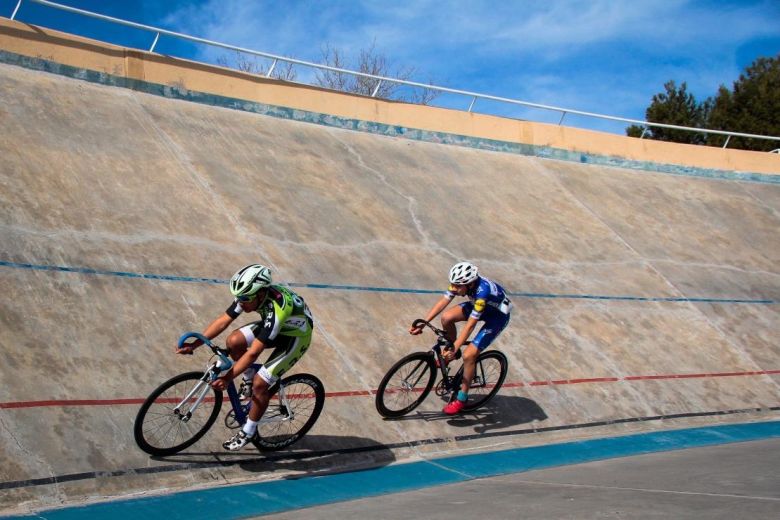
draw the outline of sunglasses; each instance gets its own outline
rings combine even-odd
[[[267,293],[267,288],[260,290],[254,294],[252,295],[246,296],[239,296],[237,297],[238,301],[246,303],[252,301],[256,298],[260,297],[264,298],[266,293]]]

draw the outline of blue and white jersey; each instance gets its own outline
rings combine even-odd
[[[497,283],[485,277],[479,276],[478,281],[474,288],[466,294],[473,307],[469,316],[478,320],[483,319],[483,315],[487,318],[498,313],[505,315],[509,315],[512,308],[512,303],[507,297],[503,288]],[[452,285],[445,294],[446,298],[452,300],[456,295],[452,290]]]

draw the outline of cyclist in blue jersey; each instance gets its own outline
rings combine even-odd
[[[203,332],[204,337],[212,339],[220,334],[243,312],[256,312],[260,314],[260,320],[249,323],[234,331],[227,337],[226,345],[235,363],[229,373],[213,382],[212,387],[224,391],[227,383],[242,373],[243,378],[239,392],[243,398],[252,400],[246,423],[233,437],[222,444],[226,450],[234,451],[243,448],[256,434],[258,422],[267,408],[271,395],[270,390],[279,378],[298,361],[308,348],[312,340],[313,319],[308,307],[301,297],[286,287],[272,284],[271,269],[259,264],[250,264],[235,273],[228,284],[234,300],[223,314],[217,317]],[[251,366],[265,348],[271,346],[274,351],[256,373]],[[190,354],[201,342],[197,341],[175,351],[179,354]]]
[[[503,288],[495,282],[479,275],[477,267],[469,262],[459,262],[452,267],[449,274],[450,285],[443,297],[431,308],[425,320],[430,322],[446,308],[456,296],[467,297],[469,300],[451,308],[442,314],[441,321],[442,327],[455,348],[451,351],[443,353],[446,361],[451,361],[456,355],[458,351],[462,351],[464,373],[461,388],[456,399],[442,409],[447,415],[454,415],[462,410],[468,398],[469,387],[474,377],[477,356],[495,340],[509,323],[512,306]],[[484,322],[480,330],[471,342],[467,341],[480,320]],[[422,326],[417,327],[411,326],[409,332],[413,335],[420,334],[423,330]],[[458,335],[455,323],[467,321]]]

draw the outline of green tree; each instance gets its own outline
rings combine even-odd
[[[744,133],[771,136],[780,136],[780,54],[772,58],[760,57],[748,66],[733,85],[733,92],[722,85],[712,103],[712,108],[707,121],[707,128]],[[735,137],[729,140],[729,147],[763,151],[768,151],[780,147],[780,143],[776,141]],[[725,143],[726,136],[712,134],[707,137],[707,144],[721,146]]]
[[[693,95],[687,91],[687,85],[684,81],[678,88],[675,81],[671,80],[664,84],[665,92],[654,95],[650,105],[646,110],[646,120],[650,122],[690,127],[703,127],[712,105],[708,100],[703,103],[698,103]],[[646,137],[658,140],[694,144],[702,144],[706,142],[706,134],[691,131],[654,127],[648,127],[645,133]],[[645,130],[644,126],[632,125],[626,129],[627,135],[638,138]]]

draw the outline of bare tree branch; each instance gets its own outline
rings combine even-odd
[[[411,88],[395,83],[362,76],[356,76],[339,72],[323,70],[316,70],[315,80],[318,85],[328,88],[372,97],[376,89],[376,97],[420,104],[428,104],[440,95],[440,92],[431,89]],[[374,40],[369,47],[361,49],[357,61],[353,66],[349,66],[348,61],[342,52],[328,43],[322,49],[322,56],[324,64],[332,67],[352,70],[374,76],[380,76],[407,81],[411,79],[416,71],[415,67],[407,67],[397,68],[394,72],[385,55],[378,52],[376,48],[376,43]]]
[[[232,61],[225,55],[219,56],[216,61],[218,65],[253,74],[266,76],[270,68],[270,64],[267,69],[264,64],[258,62],[256,57],[248,57],[237,50]],[[294,68],[294,64],[289,62],[277,62],[271,74],[271,78],[288,81],[295,81],[297,74]]]

